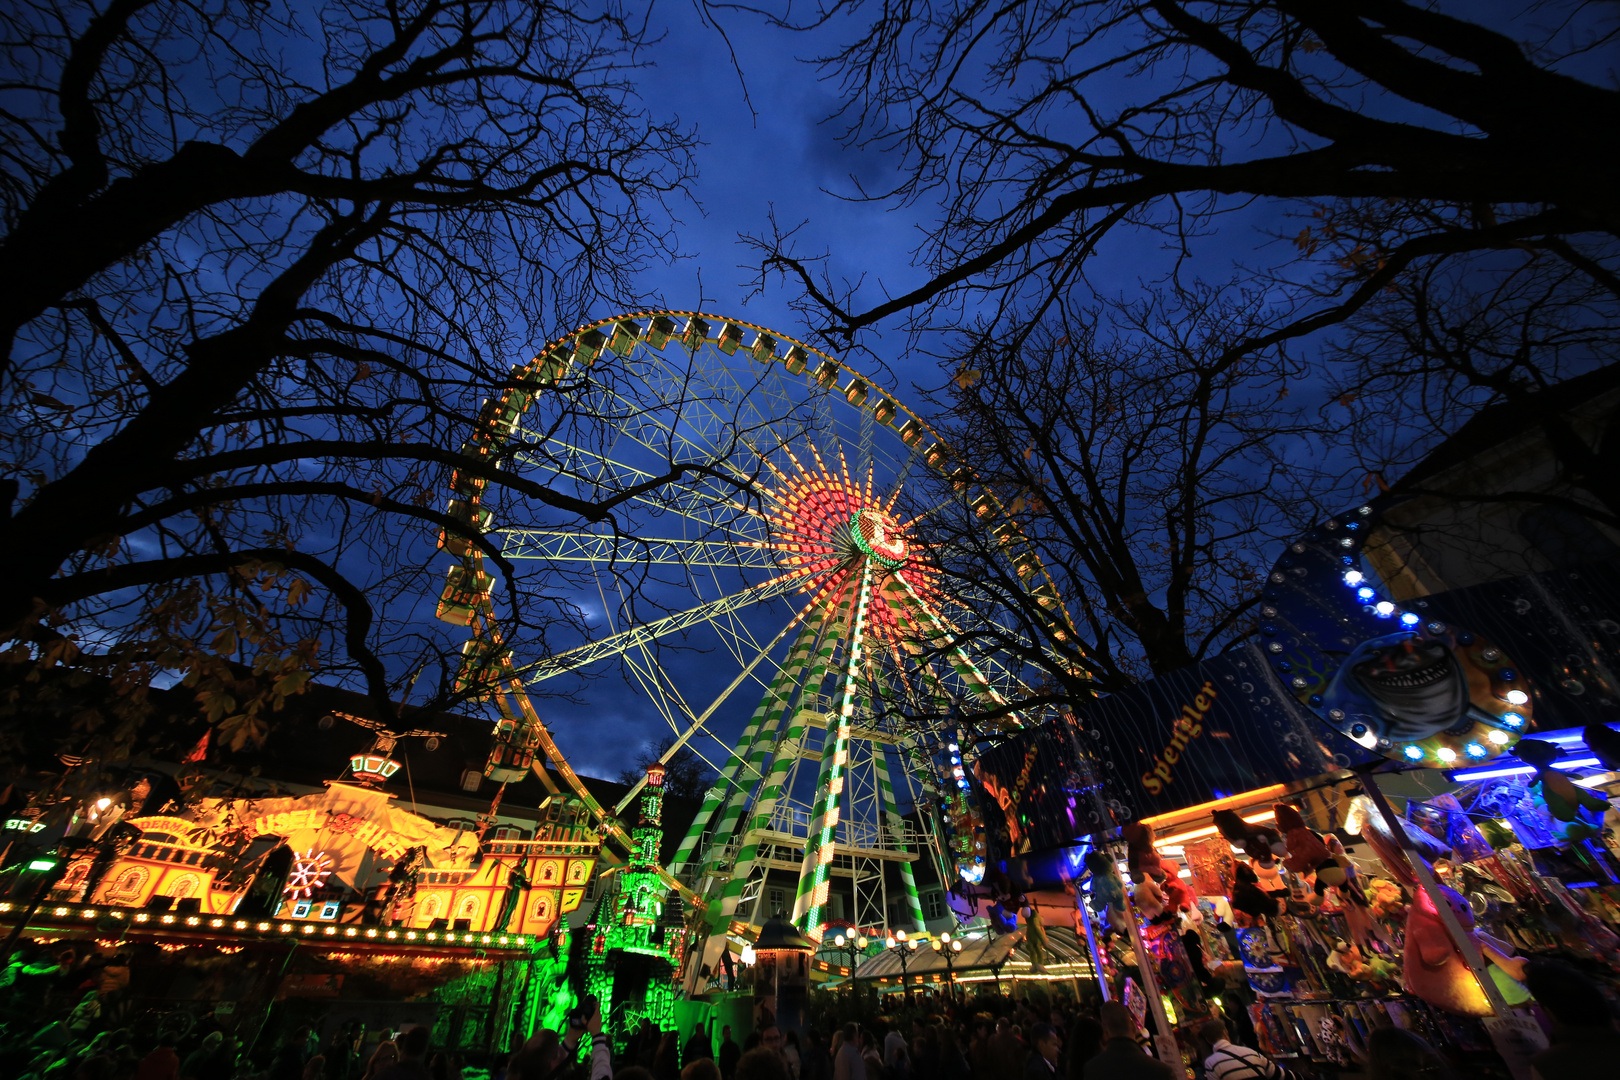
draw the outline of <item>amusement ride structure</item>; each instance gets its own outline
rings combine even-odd
[[[612,516],[595,529],[500,529],[483,479],[470,469],[455,473],[449,512],[465,529],[441,536],[441,546],[455,557],[438,607],[439,618],[469,627],[459,685],[496,706],[500,716],[485,776],[506,783],[520,778],[543,756],[594,814],[607,841],[645,868],[647,844],[618,821],[641,787],[612,809],[598,805],[568,765],[526,691],[539,682],[620,662],[676,734],[665,760],[696,739],[730,750],[672,860],[656,876],[686,904],[683,987],[701,994],[727,951],[776,913],[789,917],[814,942],[830,923],[924,929],[913,862],[935,858],[944,881],[984,873],[970,829],[956,835],[932,823],[962,816],[972,739],[949,719],[1015,697],[1016,673],[963,647],[962,639],[995,613],[944,586],[929,540],[931,521],[944,514],[969,515],[1001,541],[1010,564],[1038,597],[1052,596],[1050,583],[993,495],[963,483],[937,506],[920,505],[912,489],[926,469],[948,478],[967,475],[926,423],[891,394],[828,354],[748,322],[663,310],[603,319],[546,348],[488,401],[463,456],[529,477],[581,500],[616,504]],[[491,553],[517,565],[535,560],[597,588],[608,631],[589,643],[539,659],[514,656],[497,609]],[[712,701],[695,701],[663,649],[672,642],[729,659],[735,676]],[[748,719],[735,740],[714,735],[716,721]],[[568,423],[570,407],[610,421],[589,428]]]

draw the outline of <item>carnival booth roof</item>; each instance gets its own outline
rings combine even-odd
[[[976,981],[970,976],[996,972],[1003,978],[1044,977],[1048,979],[1091,978],[1092,970],[1087,944],[1070,929],[1065,927],[1046,927],[1044,974],[1034,970],[1036,958],[1023,929],[995,937],[961,937],[962,951],[954,954],[949,968],[960,981]],[[909,952],[904,971],[909,982],[943,981],[948,972],[943,952],[934,950],[927,939],[921,939],[918,948]],[[863,959],[857,966],[855,979],[900,979],[902,970],[897,947]]]

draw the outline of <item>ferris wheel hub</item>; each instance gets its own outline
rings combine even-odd
[[[875,507],[861,507],[849,521],[850,537],[861,552],[889,569],[898,569],[904,565],[909,555],[911,546],[904,526],[891,515]]]

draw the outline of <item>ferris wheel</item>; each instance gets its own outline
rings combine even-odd
[[[616,665],[634,681],[676,740],[703,755],[719,774],[666,871],[666,881],[703,912],[709,938],[703,961],[712,966],[734,921],[757,925],[780,910],[816,940],[828,921],[924,928],[912,863],[934,857],[946,875],[970,855],[902,811],[963,791],[961,735],[945,718],[960,704],[995,705],[1017,697],[1017,671],[960,644],[991,612],[942,582],[929,524],[943,513],[966,514],[993,531],[1016,562],[1018,530],[993,496],[964,481],[934,506],[918,503],[919,479],[967,476],[929,426],[887,391],[828,354],[755,324],[693,312],[657,311],[620,316],[585,326],[513,371],[511,383],[490,400],[463,455],[516,472],[581,501],[614,506],[598,527],[502,527],[475,472],[457,472],[449,514],[487,542],[447,532],[440,544],[454,556],[438,616],[469,628],[460,685],[497,703],[501,718],[486,775],[504,783],[521,778],[543,754],[622,844],[629,836],[573,775],[527,692],[537,684]],[[514,656],[497,614],[492,549],[510,564],[595,590],[601,623],[592,639],[541,658]],[[693,649],[731,676],[723,690],[700,697],[689,684]],[[1038,594],[1051,584],[1027,558],[1017,571]]]

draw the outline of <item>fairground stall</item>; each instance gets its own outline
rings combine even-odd
[[[1546,1040],[1546,1023],[1522,982],[1525,961],[1545,955],[1575,964],[1611,987],[1620,967],[1620,895],[1609,798],[1620,762],[1620,707],[1605,679],[1614,649],[1599,633],[1581,634],[1582,613],[1620,611],[1620,575],[1603,566],[1435,594],[1399,604],[1383,593],[1358,560],[1379,508],[1371,504],[1324,523],[1292,545],[1266,580],[1255,643],[1094,703],[1031,732],[964,756],[977,783],[959,799],[957,848],[988,850],[982,882],[965,890],[978,908],[1010,922],[1027,897],[1064,885],[1076,899],[1076,929],[1089,941],[1105,994],[1123,1000],[1151,1034],[1161,1058],[1182,1065],[1200,1054],[1196,1026],[1218,1006],[1248,1043],[1317,1072],[1352,1067],[1369,1031],[1389,1024],[1414,1030],[1487,1073],[1526,1075],[1525,1058]]]
[[[368,752],[355,755],[342,777],[309,794],[253,798],[205,798],[166,814],[143,814],[151,800],[148,780],[79,805],[50,854],[17,864],[10,874],[0,922],[12,926],[11,942],[60,969],[64,951],[72,950],[69,970],[116,971],[138,1012],[172,1028],[212,1022],[251,1047],[274,1014],[279,1028],[310,1022],[324,1035],[354,1027],[375,1040],[414,1022],[432,1026],[434,1046],[455,1050],[505,1049],[544,1019],[560,995],[571,945],[566,916],[581,905],[602,841],[581,799],[560,794],[547,797],[527,838],[462,822],[452,827],[406,809],[383,784],[400,766],[375,740]],[[46,826],[36,807],[5,821],[7,835],[26,839]]]

